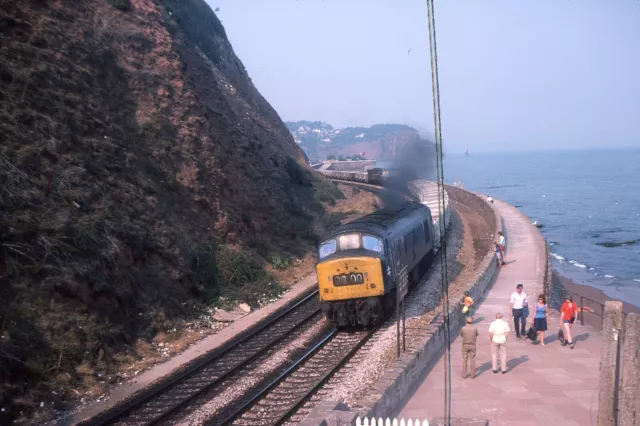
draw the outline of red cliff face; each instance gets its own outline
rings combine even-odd
[[[273,108],[257,91],[228,41],[223,27],[204,0],[7,0],[0,3],[0,263],[0,377],[0,407],[11,407],[11,415],[31,412],[42,393],[62,401],[73,397],[72,389],[85,387],[86,371],[107,371],[114,357],[129,350],[133,342],[172,324],[172,319],[182,315],[184,303],[221,294],[225,264],[215,262],[216,247],[222,245],[294,253],[308,250],[325,202],[337,195],[327,182],[310,172],[297,145]],[[56,380],[57,398],[51,396],[52,380]]]

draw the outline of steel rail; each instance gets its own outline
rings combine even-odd
[[[278,322],[288,315],[292,314],[304,304],[309,302],[313,297],[317,297],[318,291],[317,288],[307,296],[265,322],[245,336],[218,351],[206,362],[185,371],[159,388],[139,399],[135,403],[123,410],[99,422],[93,423],[98,425],[113,424],[122,422],[127,423],[126,418],[137,410],[181,384],[181,381],[201,372],[235,350],[242,351],[242,346],[251,340],[257,338],[271,327],[276,326]],[[180,408],[196,397],[212,387],[222,382],[243,367],[268,351],[272,346],[291,334],[302,326],[311,318],[318,314],[320,310],[319,306],[288,327],[283,332],[269,340],[253,353],[249,354],[239,362],[192,394],[177,402],[155,413],[146,414],[149,420],[145,421],[136,421],[136,424],[155,424]]]
[[[235,420],[242,420],[242,416],[266,397],[279,385],[288,378],[293,376],[298,369],[302,367],[305,363],[312,360],[327,344],[331,342],[339,336],[343,336],[346,334],[334,329],[324,338],[305,353],[292,365],[266,386],[259,392],[254,395],[237,410],[220,421],[217,417],[210,418],[203,423],[208,426],[232,424]],[[376,327],[359,336],[357,340],[344,356],[342,356],[339,360],[331,362],[334,365],[329,366],[327,372],[318,379],[312,381],[311,386],[306,388],[277,418],[274,422],[268,424],[273,425],[280,425],[297,412],[306,401],[314,394],[343,366],[350,360],[353,356],[368,340],[378,328]],[[266,424],[268,419],[260,419],[260,424]]]

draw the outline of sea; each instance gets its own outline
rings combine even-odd
[[[477,154],[461,155],[446,155],[444,159],[444,178],[447,183],[462,182],[463,188],[486,194],[515,206],[537,224],[549,245],[554,269],[562,275],[576,282],[603,290],[608,296],[640,307],[640,149],[624,149]]]

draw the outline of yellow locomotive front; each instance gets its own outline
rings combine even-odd
[[[381,237],[361,232],[356,232],[352,230],[338,235],[331,236],[321,244],[318,252],[319,262],[316,268],[321,305],[329,320],[340,326],[358,325],[368,325],[376,322],[384,317],[385,280],[383,271],[386,263],[384,256],[384,243]]]

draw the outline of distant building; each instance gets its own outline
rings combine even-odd
[[[363,133],[361,133],[355,136],[355,137],[359,139],[364,138],[365,134]]]

